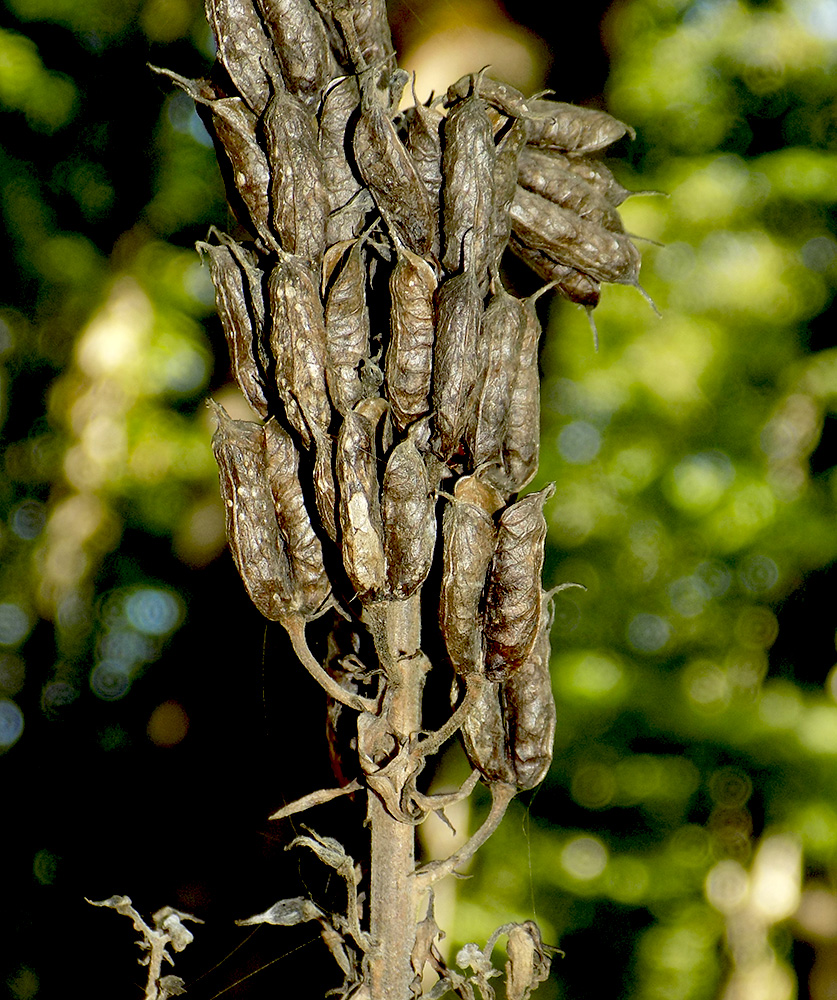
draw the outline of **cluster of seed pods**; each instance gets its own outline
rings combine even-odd
[[[215,232],[198,248],[209,266],[235,379],[258,419],[234,421],[218,406],[214,441],[231,551],[248,593],[263,615],[284,625],[307,660],[306,624],[338,609],[350,620],[331,635],[356,635],[318,667],[331,695],[340,688],[331,665],[359,650],[363,610],[383,603],[419,599],[463,688],[475,679],[480,694],[462,726],[466,753],[485,780],[527,789],[541,781],[551,760],[555,713],[549,680],[549,603],[540,586],[546,525],[543,510],[552,488],[518,497],[537,472],[539,431],[538,324],[534,299],[518,299],[502,285],[501,260],[508,247],[570,300],[592,308],[602,282],[637,283],[640,256],[621,226],[616,208],[628,194],[594,155],[630,130],[603,113],[524,95],[477,72],[457,81],[441,99],[399,110],[408,76],[396,66],[383,0],[206,0],[219,49],[211,77],[194,81],[160,70],[194,98],[215,142],[239,228],[234,236]]]

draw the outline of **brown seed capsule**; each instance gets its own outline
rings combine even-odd
[[[553,150],[549,154],[557,163],[578,176],[596,190],[598,194],[616,208],[633,194],[638,194],[644,192],[633,192],[623,187],[615,178],[609,168],[599,161],[585,157],[573,156],[565,156]]]
[[[531,494],[506,508],[499,518],[496,548],[489,573],[485,597],[485,623],[486,675],[493,679],[504,679],[521,666],[530,655],[539,631],[541,616],[541,575],[547,526],[543,513],[543,505],[555,490],[551,484],[537,493]]]
[[[502,499],[494,489],[473,476],[459,478],[454,489],[454,498],[445,509],[443,517],[443,563],[439,610],[439,622],[450,660],[456,671],[464,675],[482,673],[484,661],[481,621],[481,602],[496,542],[496,528],[492,515],[502,506]]]
[[[532,248],[521,242],[513,231],[509,243],[511,251],[548,282],[553,282],[562,295],[571,301],[589,308],[596,308],[600,299],[600,282],[573,267],[560,263],[542,251]]]
[[[500,685],[496,682],[484,681],[475,704],[464,720],[461,729],[463,745],[470,764],[479,771],[486,782],[501,782],[514,785],[517,779],[509,753],[500,695]]]
[[[510,212],[516,189],[518,173],[518,159],[525,144],[526,136],[525,120],[516,118],[508,126],[502,135],[497,145],[493,176],[494,194],[491,234],[491,254],[490,269],[493,273],[498,270],[503,253],[509,241],[512,223]]]
[[[244,260],[238,260],[229,244],[216,245],[200,242],[195,245],[200,253],[205,253],[209,260],[210,275],[215,289],[216,307],[227,342],[233,375],[239,387],[255,411],[263,418],[267,416],[268,404],[264,386],[264,377],[259,364],[256,344],[261,335],[261,322],[251,297],[253,286],[246,280],[245,267],[258,271]],[[259,289],[259,306],[264,316]]]
[[[275,516],[273,499],[266,473],[264,429],[261,423],[232,420],[222,407],[209,400],[218,422],[211,444],[218,464],[222,500],[224,504],[227,535],[232,555],[249,596],[260,612],[270,620],[278,621],[292,608],[293,588],[289,558]]]
[[[395,53],[388,20],[385,0],[333,0],[331,5],[334,15],[343,29],[352,64],[359,69],[373,66],[377,67],[394,65]]]
[[[481,286],[486,283],[492,255],[492,227],[495,151],[494,139],[486,103],[477,96],[472,95],[458,102],[449,112],[443,124],[443,153],[442,162],[443,184],[443,213],[442,217],[443,265],[447,271],[456,272],[462,268],[467,238],[471,265]]]
[[[390,316],[390,340],[386,351],[385,368],[386,393],[392,407],[393,419],[402,432],[406,426],[428,412],[433,362],[433,348],[435,333],[435,309],[433,299],[437,284],[436,274],[430,265],[421,257],[404,248],[396,246],[397,260],[389,281],[391,303]]]
[[[345,417],[337,438],[335,464],[344,566],[350,580],[361,599],[373,597],[381,592],[386,582],[387,572],[384,552],[373,426],[367,418],[351,410]]]
[[[607,231],[602,227],[556,205],[547,199],[518,186],[511,210],[513,229],[518,241],[526,247],[542,251],[560,263],[570,266],[589,275],[595,280],[637,285],[640,263],[639,253],[626,235]]]
[[[388,593],[396,599],[406,599],[418,590],[429,573],[433,558],[436,536],[435,505],[423,459],[412,440],[406,439],[395,447],[390,455],[383,478],[381,503],[388,577]]]
[[[345,415],[366,393],[360,377],[361,362],[369,355],[370,334],[369,315],[366,299],[367,272],[362,240],[355,240],[330,247],[324,260],[324,286],[330,282],[325,301],[326,347],[326,374],[329,393],[336,409]]]
[[[329,597],[331,588],[324,566],[321,542],[314,530],[306,506],[298,475],[299,458],[293,439],[272,417],[264,426],[267,476],[275,507],[275,514],[280,533],[284,540],[290,564],[293,587],[293,609],[306,617],[314,616]]]
[[[467,74],[447,89],[447,103],[451,105],[458,101],[466,98],[476,90],[479,97],[508,117],[513,118],[527,117],[531,112],[521,92],[510,85],[490,78],[481,74]]]
[[[274,49],[265,32],[263,25],[250,0],[205,0],[207,18],[216,40],[218,49],[217,56],[240,95],[255,114],[260,115],[264,110],[270,91],[270,80],[279,78],[281,73]]]
[[[549,668],[550,648],[549,634],[552,621],[551,609],[543,607],[539,631],[531,653],[524,663],[502,684],[501,695],[511,761],[515,775],[515,783],[520,790],[532,789],[543,780],[551,764],[556,720],[556,711]]]
[[[305,447],[311,447],[313,431],[327,432],[332,417],[328,400],[325,375],[326,335],[322,305],[311,273],[304,262],[287,254],[281,254],[268,279],[268,298],[271,316],[270,333],[270,347],[276,362],[276,382],[279,395],[285,407],[288,421],[300,436]]]
[[[416,98],[416,105],[403,113],[406,126],[406,139],[405,144],[427,193],[431,209],[431,219],[433,228],[431,252],[437,259],[440,254],[440,236],[439,210],[442,182],[442,125],[445,118],[437,108],[419,104]]]
[[[339,75],[340,71],[331,49],[323,22],[316,10],[308,0],[256,0],[256,5],[271,38],[281,66],[283,80],[288,91],[314,109],[319,105],[323,90],[330,80]]]
[[[527,120],[528,142],[533,145],[551,148],[576,154],[593,152],[607,147],[627,133],[634,139],[635,134],[633,129],[602,111],[544,99],[531,99],[527,102],[531,116]]]
[[[434,452],[446,462],[459,448],[462,435],[475,402],[472,395],[476,376],[474,361],[483,306],[479,287],[473,271],[469,269],[462,273],[449,278],[440,285],[437,300],[436,340],[433,355],[432,407],[435,423]]]
[[[320,432],[315,432],[315,457],[313,469],[313,480],[315,500],[320,520],[326,533],[335,544],[339,538],[336,487],[334,465],[334,447],[331,437]]]
[[[298,99],[281,90],[276,90],[268,103],[262,121],[271,173],[270,192],[272,227],[281,247],[287,252],[301,257],[318,265],[325,248],[325,229],[327,198],[322,182],[317,121],[312,111]]]
[[[361,111],[353,133],[353,148],[358,171],[369,189],[389,229],[414,253],[425,256],[431,248],[433,227],[431,207],[424,187],[411,158],[400,139],[387,112],[377,101],[372,76],[363,75]]]
[[[534,148],[524,149],[520,157],[518,179],[521,186],[542,196],[568,210],[612,232],[624,232],[621,219],[617,210],[591,185],[577,174],[565,168],[550,154]]]

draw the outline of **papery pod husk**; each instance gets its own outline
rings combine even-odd
[[[469,267],[473,268],[481,287],[485,287],[492,258],[492,225],[494,201],[494,170],[496,151],[486,103],[477,96],[469,96],[455,104],[448,113],[442,126],[443,149],[442,160],[443,187],[442,192],[442,226],[443,264],[447,271],[456,272],[462,269],[467,241],[469,245]]]
[[[523,188],[540,195],[568,210],[612,232],[625,232],[618,211],[597,189],[576,173],[570,170],[549,153],[529,147],[521,152],[518,165],[518,181]]]
[[[276,362],[275,376],[279,395],[285,407],[287,419],[306,447],[311,447],[314,432],[327,433],[332,417],[326,386],[326,331],[322,305],[312,273],[304,260],[281,253],[268,279],[268,300],[270,308],[270,347]]]
[[[251,0],[205,0],[206,15],[217,44],[217,57],[240,95],[255,114],[259,115],[263,112],[271,90],[270,80],[280,76],[280,69],[276,54]]]
[[[340,74],[340,69],[334,57],[323,21],[309,0],[254,0],[273,43],[281,68],[283,81],[288,91],[316,111],[325,87],[332,79]]]
[[[324,280],[329,283],[325,299],[326,357],[326,380],[333,404],[340,413],[345,414],[367,393],[360,376],[361,363],[369,357],[370,341],[370,324],[366,293],[367,272],[362,240],[335,244],[327,251],[324,263]]]
[[[249,265],[242,259],[237,258],[231,246],[227,244],[216,245],[200,242],[195,245],[200,253],[205,253],[209,260],[210,275],[215,289],[216,307],[227,342],[233,375],[240,389],[254,410],[263,418],[267,416],[269,407],[262,374],[257,356],[257,343],[261,333],[261,323],[258,318],[258,310],[251,298],[253,286],[249,281],[245,284],[244,268]]]
[[[268,102],[262,121],[271,177],[270,184],[271,219],[273,230],[280,245],[285,251],[318,265],[325,249],[325,232],[328,203],[322,180],[317,121],[313,111],[299,99],[278,88]]]
[[[642,193],[631,191],[625,188],[617,181],[608,167],[599,160],[583,156],[571,156],[560,154],[556,151],[550,149],[549,154],[554,160],[589,184],[594,190],[614,207],[619,207],[630,195]]]
[[[361,599],[373,598],[384,589],[387,577],[387,569],[383,543],[383,533],[380,507],[374,429],[370,420],[358,412],[350,411],[345,417],[337,437],[335,461],[342,554],[347,575]]]
[[[293,609],[306,617],[312,617],[323,607],[331,592],[331,586],[323,561],[322,544],[313,527],[298,475],[299,457],[292,437],[278,423],[274,417],[264,425],[267,476],[274,502],[277,523],[286,545],[293,584]]]
[[[518,186],[511,210],[513,231],[520,243],[529,248],[542,251],[557,261],[583,272],[596,280],[634,285],[638,283],[640,255],[626,234],[609,232],[601,226],[562,208],[541,196]]]
[[[493,273],[498,270],[502,256],[509,242],[512,227],[511,210],[517,185],[518,171],[518,160],[526,140],[526,128],[524,119],[513,119],[506,127],[497,145],[493,175],[494,196],[491,231],[491,252],[490,269]]]
[[[508,244],[510,250],[547,282],[554,282],[556,288],[566,299],[590,309],[597,307],[600,300],[600,282],[575,268],[559,262],[542,251],[530,247],[521,242],[513,231]]]
[[[331,541],[337,543],[339,536],[339,522],[337,508],[337,499],[336,476],[334,468],[334,443],[329,435],[319,432],[315,433],[315,452],[313,470],[313,479],[315,502],[321,524]]]
[[[390,295],[390,338],[385,357],[385,376],[386,390],[396,425],[403,431],[407,425],[428,413],[433,369],[433,349],[435,337],[435,314],[434,295],[437,285],[436,273],[425,259],[402,247],[396,246],[397,260],[389,281]]]
[[[541,576],[547,527],[542,507],[555,490],[551,484],[540,491],[527,496],[506,508],[498,520],[497,543],[489,572],[485,595],[484,630],[486,675],[491,679],[506,679],[526,661],[531,652],[539,632],[541,620]]]
[[[527,122],[529,144],[577,154],[594,152],[605,148],[627,134],[633,138],[635,134],[633,129],[602,111],[544,99],[531,99],[527,102],[530,114]]]
[[[412,440],[408,439],[398,444],[392,451],[388,460],[382,483],[381,503],[388,582],[388,592],[391,597],[403,600],[415,593],[425,580],[430,570],[433,559],[436,537],[435,503],[422,456]]]
[[[475,93],[487,103],[507,117],[512,118],[528,117],[530,113],[528,104],[520,91],[508,84],[488,77],[482,73],[476,74],[471,73],[462,77],[448,88],[446,94],[446,103],[451,105]]]
[[[556,709],[552,690],[549,666],[550,656],[550,630],[552,622],[552,608],[544,606],[546,599],[542,594],[542,610],[539,630],[532,650],[525,662],[506,679],[501,688],[501,698],[507,734],[510,759],[515,775],[515,783],[520,790],[532,789],[543,780],[551,765],[556,721]]]
[[[342,28],[352,64],[355,68],[375,67],[394,68],[395,60],[395,52],[388,19],[385,0],[332,0],[330,6]],[[347,24],[347,18],[352,28]]]
[[[404,111],[404,119],[406,126],[406,137],[405,144],[427,193],[431,209],[432,236],[431,245],[431,254],[438,259],[441,252],[440,211],[442,180],[442,127],[445,117],[437,108],[425,106],[417,102],[415,106]]]
[[[507,745],[507,740],[498,682],[483,681],[475,704],[465,718],[461,727],[461,738],[466,755],[471,766],[477,769],[487,783],[498,782],[515,785],[517,778]]]
[[[409,154],[398,135],[387,111],[378,103],[374,93],[374,84],[369,75],[364,75],[361,82],[361,113],[355,125],[352,142],[358,171],[369,189],[387,226],[403,244],[415,253],[425,256],[432,247],[433,215],[426,191]]]
[[[472,395],[476,376],[474,363],[483,308],[483,303],[477,279],[473,271],[468,269],[462,273],[449,278],[438,287],[436,337],[433,355],[433,376],[431,402],[435,425],[434,450],[443,461],[450,459],[460,447],[462,435],[475,402]]]
[[[264,430],[261,423],[232,420],[222,407],[209,400],[218,424],[211,442],[218,466],[221,494],[224,505],[227,536],[232,556],[249,596],[262,615],[273,621],[281,620],[292,608],[294,592],[289,559],[276,519],[273,498],[267,477]]]
[[[459,478],[454,488],[453,498],[445,508],[442,521],[443,549],[439,612],[439,623],[451,664],[459,674],[482,674],[484,665],[483,642],[481,624],[481,604],[489,569],[495,549],[497,531],[493,516],[503,503],[502,497],[492,487],[473,476]]]

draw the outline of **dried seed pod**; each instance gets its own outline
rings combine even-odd
[[[339,75],[340,71],[331,49],[323,21],[309,0],[255,0],[271,38],[281,66],[282,76],[288,91],[314,109],[319,105],[323,90],[330,80]]]
[[[389,229],[414,253],[425,255],[431,249],[433,227],[432,212],[426,191],[409,154],[401,141],[387,112],[376,100],[373,78],[366,73],[361,80],[361,112],[353,133],[353,148],[358,171],[369,189]]]
[[[271,174],[270,187],[271,217],[274,232],[282,248],[287,252],[319,264],[325,248],[325,233],[327,198],[322,181],[317,122],[313,112],[300,100],[282,90],[276,90],[268,103],[262,120]]]
[[[260,612],[271,621],[281,620],[292,606],[293,588],[289,558],[275,516],[273,499],[266,473],[265,439],[262,423],[232,420],[222,407],[209,400],[218,424],[211,443],[218,466],[222,500],[224,504],[227,535],[232,555],[249,596]]]
[[[458,101],[466,98],[476,91],[479,97],[508,117],[513,118],[529,117],[530,111],[529,107],[521,92],[510,85],[479,74],[466,74],[447,89],[447,104],[451,105]]]
[[[367,393],[359,375],[362,361],[369,356],[370,326],[366,295],[367,272],[362,240],[356,240],[349,243],[340,243],[328,249],[324,263],[324,285],[341,259],[342,265],[328,288],[325,307],[326,349],[326,375],[329,392],[335,408],[344,415]]]
[[[344,566],[351,582],[361,599],[373,598],[384,588],[387,576],[377,475],[377,459],[374,440],[374,428],[369,419],[355,411],[350,411],[345,417],[337,438],[335,464]]]
[[[501,782],[511,785],[516,784],[516,774],[509,756],[505,726],[500,697],[500,686],[497,682],[483,681],[476,702],[462,723],[461,730],[463,745],[470,764],[480,772],[486,782]]]
[[[436,536],[435,505],[423,459],[412,439],[406,439],[395,447],[390,455],[383,478],[381,503],[388,577],[388,593],[396,599],[406,599],[420,587],[429,573],[433,558]]]
[[[491,260],[495,149],[493,133],[485,102],[474,94],[454,104],[442,126],[443,144],[442,166],[443,180],[443,212],[442,216],[443,264],[447,271],[456,272],[462,268],[466,238],[469,242],[470,266],[475,272],[481,286],[486,281]]]
[[[206,15],[217,43],[217,56],[240,95],[255,114],[260,115],[264,110],[270,91],[270,80],[280,78],[280,68],[273,47],[264,30],[263,25],[250,0],[205,0]]]
[[[513,387],[517,376],[522,344],[528,321],[526,306],[522,301],[510,295],[497,279],[497,288],[483,314],[480,337],[481,353],[484,357],[480,364],[481,380],[477,385],[475,395],[477,400],[468,434],[470,454],[475,469],[491,463],[502,468],[502,451]]]
[[[445,509],[443,517],[443,563],[439,610],[440,626],[451,663],[458,673],[465,675],[483,673],[483,647],[481,623],[481,601],[496,542],[496,527],[492,516],[502,505],[502,497],[489,485],[471,475],[459,479],[455,485],[453,499]]]
[[[618,207],[631,195],[647,192],[633,192],[625,188],[617,181],[608,167],[598,160],[576,156],[565,156],[552,149],[549,154],[556,162],[588,183],[601,196],[613,206]]]
[[[560,263],[570,266],[600,281],[637,285],[640,265],[639,253],[626,235],[607,231],[602,227],[556,205],[547,199],[518,186],[511,210],[513,229],[518,241],[528,248],[542,251]]]
[[[433,299],[437,284],[436,274],[430,265],[421,257],[402,247],[396,246],[397,260],[389,281],[391,303],[390,318],[390,341],[386,352],[385,367],[386,393],[392,407],[393,419],[402,432],[406,426],[428,412],[433,364],[433,348],[435,333],[435,309]]]
[[[511,209],[516,189],[518,173],[518,159],[524,147],[526,138],[526,128],[524,119],[514,119],[503,133],[497,145],[493,176],[494,196],[491,232],[491,249],[490,270],[494,273],[499,267],[501,258],[509,241],[512,226]]]
[[[551,484],[537,493],[531,494],[506,508],[499,518],[496,547],[486,587],[484,628],[486,673],[491,679],[504,679],[521,666],[530,655],[539,631],[541,618],[541,575],[547,526],[543,513],[543,505],[555,490]]]
[[[392,41],[385,0],[333,0],[331,5],[334,15],[343,29],[352,64],[357,68],[362,69],[372,66],[378,67],[394,65],[395,50]]]
[[[511,251],[548,282],[553,282],[562,295],[571,301],[591,309],[598,305],[600,298],[600,282],[575,268],[560,263],[544,252],[528,246],[520,241],[513,232],[509,241]]]
[[[457,451],[474,402],[472,395],[476,376],[474,359],[483,307],[481,294],[473,271],[468,269],[462,273],[449,278],[440,285],[437,301],[437,322],[433,361],[432,407],[434,414],[436,435],[434,441],[434,449],[439,457],[446,461]]]
[[[440,234],[439,211],[442,183],[442,125],[445,118],[437,108],[419,104],[413,88],[413,94],[416,104],[404,112],[404,119],[406,126],[406,147],[415,165],[416,170],[426,190],[431,208],[432,234],[431,252],[437,259],[440,254]]]
[[[533,145],[555,149],[576,154],[592,152],[606,148],[626,134],[635,137],[635,130],[602,111],[544,99],[529,99],[528,104],[530,116],[527,120],[528,142]]]
[[[325,375],[326,335],[322,305],[312,276],[306,264],[298,258],[280,252],[279,258],[268,279],[268,298],[271,316],[270,347],[276,362],[276,383],[290,424],[297,431],[306,447],[310,447],[315,430],[326,433],[331,420],[331,411],[328,400]]]
[[[267,477],[274,502],[279,530],[286,544],[293,585],[293,609],[307,618],[314,616],[322,607],[331,593],[331,586],[323,562],[322,545],[313,528],[298,476],[299,457],[293,439],[272,417],[264,426]]]
[[[551,764],[556,720],[556,711],[549,668],[550,650],[549,634],[552,621],[551,608],[542,607],[540,626],[533,649],[524,663],[506,679],[501,688],[501,697],[511,761],[515,775],[515,783],[520,790],[532,789],[543,780]]]
[[[518,180],[521,186],[612,232],[624,232],[621,219],[615,207],[590,184],[576,173],[566,168],[549,153],[531,147],[522,151],[518,166]]]
[[[313,470],[313,481],[316,507],[323,527],[330,540],[336,543],[339,537],[338,524],[336,485],[334,467],[334,447],[331,437],[318,431],[315,434],[315,456]]]
[[[205,253],[209,260],[210,275],[215,289],[216,307],[227,342],[233,375],[239,387],[255,411],[263,418],[268,414],[268,402],[265,393],[263,374],[259,367],[257,343],[261,335],[261,325],[263,321],[263,307],[259,285],[261,273],[243,258],[239,259],[229,244],[216,245],[200,242],[195,245],[200,253]],[[248,282],[245,267],[258,274],[253,282]],[[251,298],[254,288],[259,296],[258,305]]]

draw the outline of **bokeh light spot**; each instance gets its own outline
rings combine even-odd
[[[31,627],[31,622],[28,614],[18,605],[13,602],[0,603],[0,646],[15,646],[21,643],[26,637]]]
[[[57,872],[59,859],[54,853],[46,849],[43,849],[36,852],[33,859],[33,873],[36,880],[43,885],[51,885],[55,880]]]
[[[33,500],[25,500],[13,510],[10,519],[10,526],[13,532],[20,538],[24,540],[32,540],[39,535],[44,525],[46,517],[43,504]]]
[[[117,701],[126,695],[130,689],[132,681],[131,675],[123,663],[116,661],[104,660],[95,666],[90,675],[90,688],[97,697],[105,701]]]
[[[627,639],[632,648],[641,653],[657,653],[666,645],[670,636],[671,626],[667,620],[657,615],[642,613],[634,616],[628,625],[627,632]]]
[[[3,698],[0,702],[0,751],[4,751],[10,748],[21,736],[24,726],[24,718],[21,710],[13,701]]]
[[[181,613],[180,603],[172,592],[154,588],[143,588],[130,595],[125,604],[125,614],[130,623],[137,629],[149,635],[164,636],[171,632],[178,624]]]
[[[680,509],[693,513],[701,513],[709,510],[717,504],[734,477],[734,469],[728,455],[719,451],[708,451],[689,456],[680,461],[672,471],[668,486],[668,494],[673,504]]]
[[[774,560],[764,554],[754,554],[745,559],[739,571],[739,578],[744,587],[752,593],[763,593],[772,589],[779,579],[779,568]]]
[[[608,861],[608,853],[604,845],[598,838],[586,835],[573,838],[566,844],[561,852],[560,859],[561,865],[571,877],[580,881],[589,881],[598,877],[604,872]]]
[[[174,746],[182,741],[188,732],[189,722],[188,716],[182,705],[175,701],[167,701],[156,707],[152,713],[147,726],[148,737],[156,745],[162,747],[169,747]]]
[[[557,443],[559,452],[564,460],[572,464],[587,464],[595,459],[601,447],[601,436],[598,430],[591,424],[585,421],[573,421],[562,429],[558,437]]]
[[[716,909],[723,913],[731,913],[743,906],[746,901],[749,889],[749,878],[746,871],[736,860],[726,859],[719,862],[711,869],[706,878],[705,887],[707,898]]]

